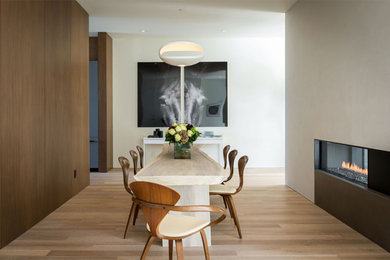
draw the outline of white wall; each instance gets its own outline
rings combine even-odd
[[[239,155],[246,154],[250,157],[248,167],[284,167],[284,120],[285,103],[284,78],[284,38],[233,38],[197,39],[185,38],[201,45],[205,51],[204,61],[228,61],[228,128],[210,128],[205,130],[213,130],[215,134],[223,134],[226,143],[239,150]],[[128,36],[113,36],[113,87],[114,167],[119,167],[117,157],[121,155],[127,156],[129,149],[134,149],[137,144],[142,144],[142,138],[152,133],[153,128],[137,128],[137,62],[146,62],[159,61],[158,50],[164,44],[170,41],[182,39],[175,38]],[[281,22],[284,23],[284,16],[281,16]]]
[[[288,185],[310,199],[314,201],[314,138],[381,149],[390,150],[390,25],[390,0],[358,0],[354,1],[344,0],[333,1],[323,0],[312,1],[300,0],[289,11],[286,15],[286,172],[286,181]]]

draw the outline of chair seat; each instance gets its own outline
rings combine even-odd
[[[210,185],[209,187],[209,191],[213,193],[217,193],[232,194],[236,192],[236,188],[231,186],[219,184],[217,185]]]
[[[163,235],[169,237],[181,237],[189,235],[195,232],[199,231],[210,223],[206,220],[195,217],[184,215],[171,214],[167,214],[165,218],[161,222],[159,228],[159,232]],[[149,225],[146,224],[148,231],[150,231]]]

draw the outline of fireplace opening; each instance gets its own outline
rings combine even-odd
[[[316,168],[324,171],[336,176],[350,181],[356,184],[364,186],[368,186],[368,149],[359,147],[325,141],[316,140],[315,144],[316,146]]]

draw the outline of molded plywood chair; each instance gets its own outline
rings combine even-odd
[[[129,152],[131,157],[132,157],[133,162],[133,166],[134,168],[133,167],[134,175],[138,174],[137,173],[138,161],[138,157],[137,153],[133,150],[130,150]]]
[[[123,174],[123,183],[126,190],[131,196],[133,201],[134,195],[129,186],[128,180],[129,178],[130,164],[128,159],[122,156],[118,158],[118,160],[121,166]],[[133,202],[132,203],[129,214],[123,238],[126,238],[129,226],[130,221],[133,211],[137,212],[137,216],[135,213],[134,216],[133,225],[135,225],[136,220],[138,213],[139,209],[139,205]]]
[[[144,152],[143,148],[137,145],[136,147],[138,151],[140,159],[140,163],[141,169],[144,167],[143,162]]]
[[[196,233],[200,232],[202,239],[204,248],[205,258],[209,260],[209,254],[206,236],[204,230],[205,228],[216,224],[222,221],[226,216],[226,212],[221,208],[214,206],[174,206],[180,198],[180,194],[174,190],[165,186],[154,183],[138,181],[130,184],[131,189],[135,195],[134,202],[139,204],[143,212],[147,222],[147,228],[150,234],[141,257],[141,260],[145,259],[153,241],[156,237],[162,239],[169,239],[169,259],[172,260],[173,241],[176,241],[177,260],[183,260],[183,252],[182,239],[190,236]],[[170,211],[191,212],[214,212],[222,214],[217,220],[211,222],[195,217],[183,215],[169,214]]]
[[[240,181],[238,188],[233,187],[231,186],[219,184],[217,185],[211,185],[210,188],[210,195],[219,195],[223,197],[229,209],[231,217],[233,218],[240,238],[242,238],[242,235],[237,213],[234,202],[232,196],[240,192],[243,186],[244,180],[244,173],[245,167],[248,161],[248,157],[247,156],[243,156],[239,159],[238,164],[238,166]]]
[[[222,182],[223,185],[225,183],[232,179],[234,171],[234,162],[238,152],[237,150],[232,150],[229,154],[229,175],[227,179]],[[226,155],[230,148],[230,146],[228,145],[224,147],[223,153],[224,151],[224,169],[226,169]],[[226,198],[222,196],[224,203],[225,208],[227,208],[227,205]]]

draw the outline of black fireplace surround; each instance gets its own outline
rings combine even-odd
[[[320,140],[314,140],[315,186],[315,204],[323,209],[390,252],[390,170],[388,166],[390,163],[390,152],[374,149]]]
[[[315,169],[320,170],[353,183],[376,191],[390,196],[390,152],[374,149],[338,143],[320,140],[315,140]]]

